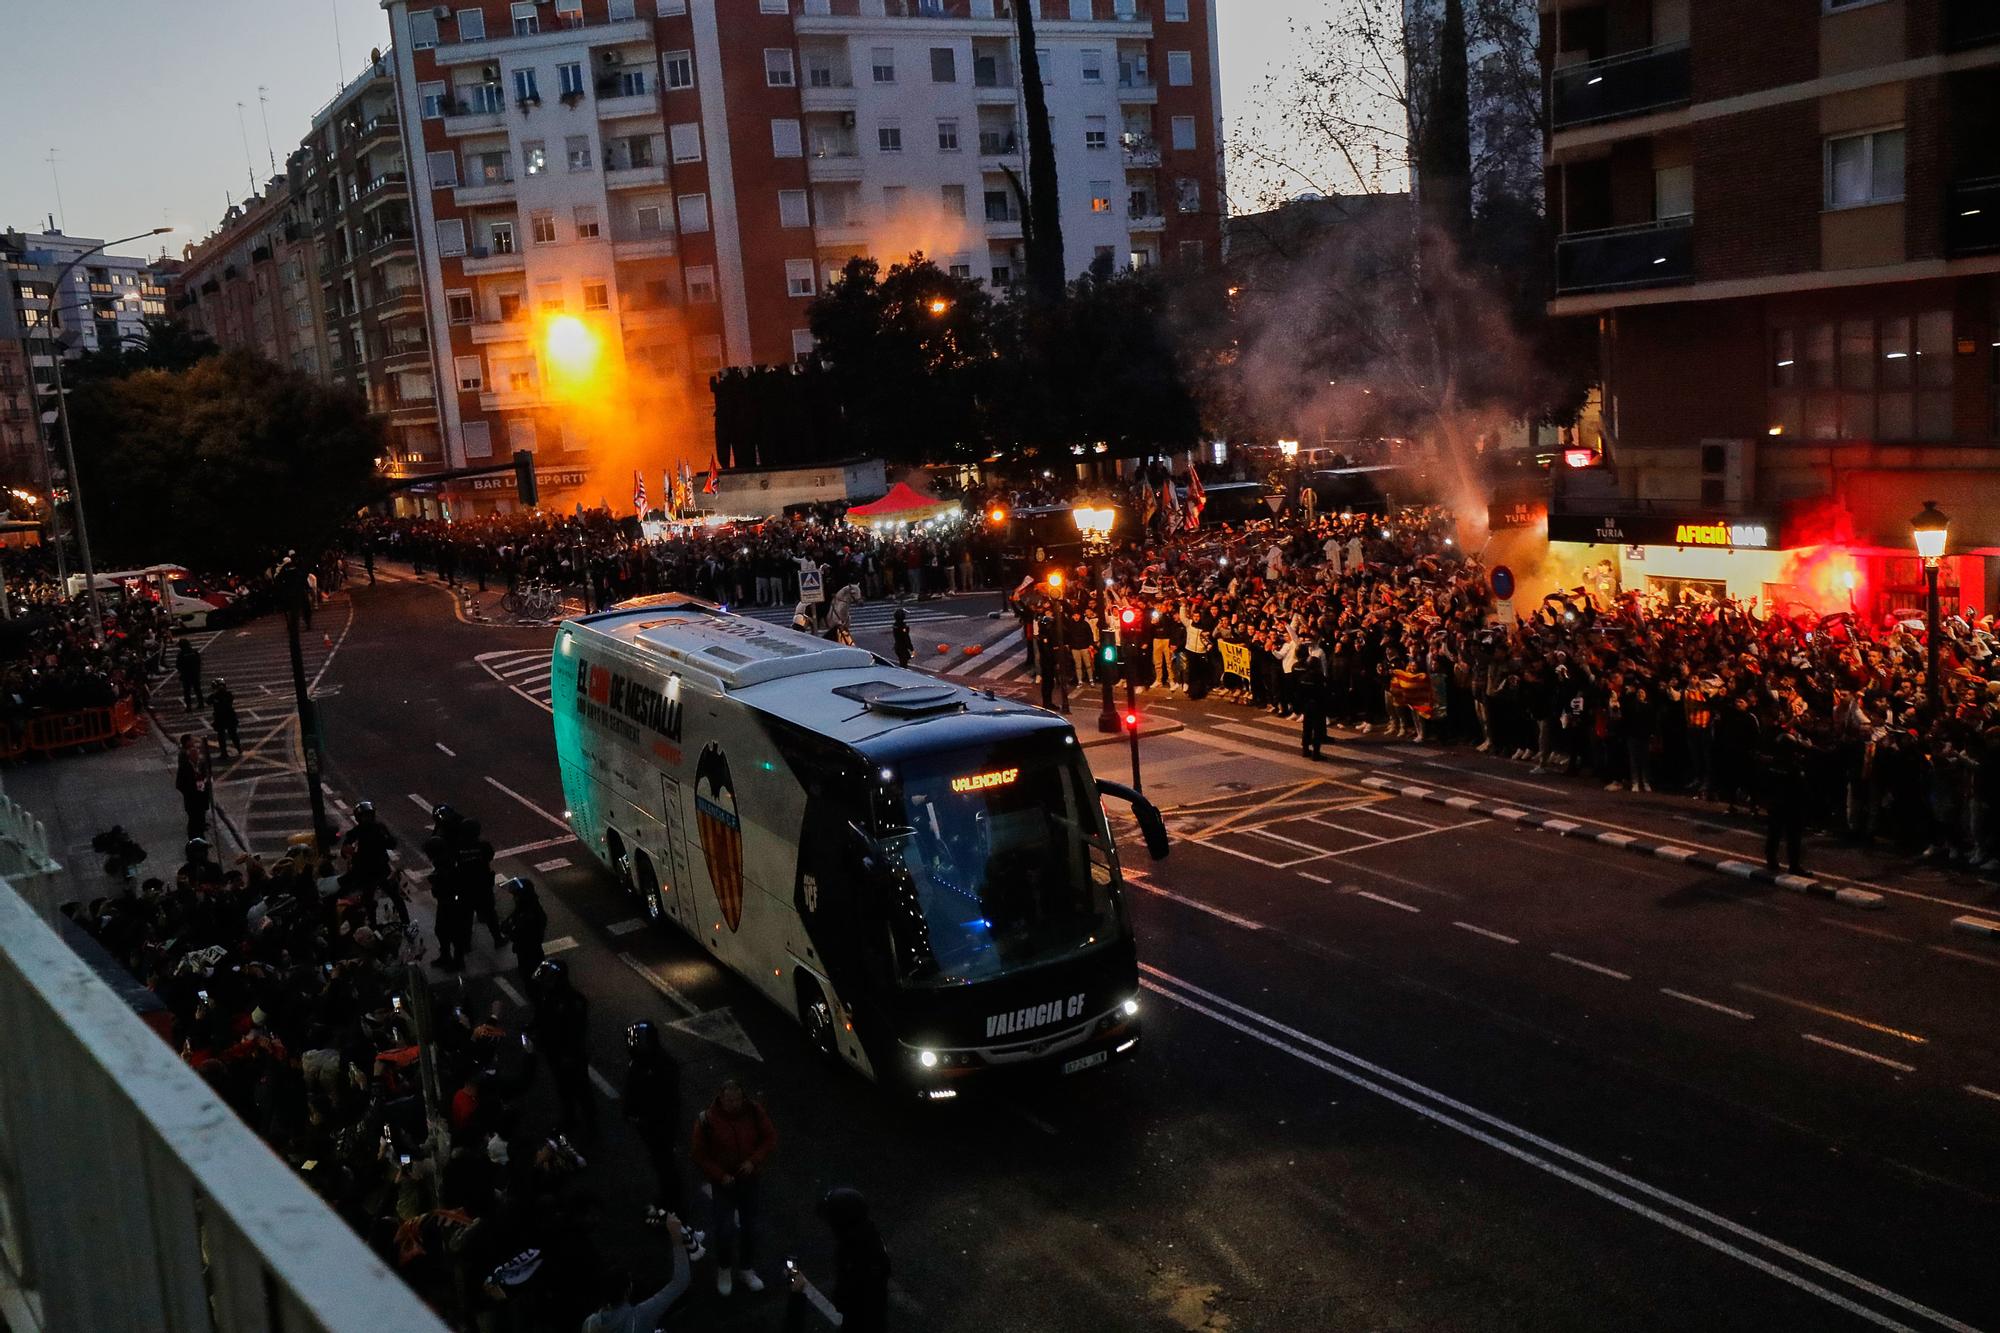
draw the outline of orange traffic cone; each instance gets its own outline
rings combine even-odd
[[[937,645],[937,650],[938,654],[943,655],[948,653],[950,645],[942,642]]]
[[[980,654],[983,650],[982,644],[975,643],[966,646],[963,651],[966,656],[975,656]]]
[[[323,633],[323,648],[330,650],[334,647],[329,633]]]

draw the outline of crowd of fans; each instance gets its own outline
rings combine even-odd
[[[1764,809],[1791,839],[1801,824],[1991,871],[2000,869],[2000,657],[1991,619],[1950,618],[1943,628],[1941,697],[1926,699],[1923,632],[1899,621],[1872,628],[1849,615],[1797,618],[1727,598],[1673,604],[1634,592],[1607,600],[1583,588],[1553,596],[1513,624],[1495,624],[1486,569],[1455,544],[1450,513],[1419,506],[1381,517],[1301,513],[1242,527],[1154,533],[1080,572],[1091,597],[1066,599],[1059,641],[1045,587],[1025,587],[1016,602],[1038,639],[1037,669],[1066,668],[1068,681],[1094,680],[1098,644],[1126,605],[1140,610],[1122,657],[1147,685],[1227,698],[1301,720],[1303,750],[1315,755],[1325,722],[1419,740],[1464,743],[1551,771],[1586,775],[1611,790],[1685,792],[1738,809]]]
[[[142,600],[106,602],[104,622],[94,622],[89,597],[69,595],[50,564],[36,552],[9,551],[0,565],[5,577],[6,618],[0,620],[0,735],[10,750],[21,742],[30,723],[37,717],[110,706],[129,699],[141,710],[146,706],[148,678],[157,673],[172,636],[171,621],[156,603]]]

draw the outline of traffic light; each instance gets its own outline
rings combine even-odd
[[[1137,626],[1139,619],[1139,614],[1136,608],[1127,605],[1120,613],[1120,621],[1122,628],[1128,631],[1133,629]]]
[[[1113,642],[1104,642],[1101,647],[1101,662],[1108,666],[1117,666],[1119,659],[1119,652],[1118,645]]]
[[[1122,716],[1123,724],[1128,731],[1136,732],[1139,728],[1140,718],[1136,711],[1128,710]]]
[[[513,463],[517,485],[518,502],[522,507],[530,509],[538,508],[538,485],[532,452],[523,449],[514,451]]]

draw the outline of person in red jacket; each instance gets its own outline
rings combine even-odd
[[[715,1238],[718,1294],[728,1297],[737,1279],[751,1292],[761,1292],[765,1285],[753,1266],[753,1251],[757,1201],[756,1186],[764,1164],[778,1143],[775,1129],[762,1105],[747,1096],[737,1079],[725,1080],[713,1102],[696,1118],[691,1137],[691,1159],[705,1179],[704,1192],[711,1197],[714,1211],[709,1234]]]

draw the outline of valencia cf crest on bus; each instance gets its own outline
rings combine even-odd
[[[695,798],[699,835],[709,876],[724,918],[733,934],[740,928],[744,901],[743,865],[741,828],[729,764],[718,743],[710,742],[702,751],[697,764]]]

